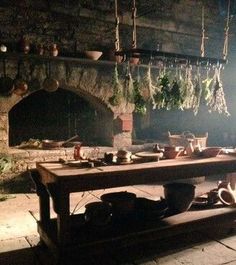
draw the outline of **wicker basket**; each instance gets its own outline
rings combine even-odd
[[[194,137],[196,136],[190,132],[184,132],[181,134],[180,135],[172,134],[168,131],[169,143],[170,145],[177,146],[186,146],[188,142],[188,139],[193,139],[193,146],[198,145],[199,143],[200,147],[206,147],[208,137],[208,133],[204,133],[206,134],[203,136]]]

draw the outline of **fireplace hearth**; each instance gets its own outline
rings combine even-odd
[[[29,88],[25,95],[13,94],[0,97],[0,148],[5,149],[19,145],[22,141],[26,141],[30,138],[65,140],[76,134],[81,137],[81,141],[89,145],[106,145],[114,147],[126,147],[131,145],[132,121],[133,104],[123,102],[118,106],[113,106],[109,104],[109,99],[113,93],[112,86],[112,77],[115,65],[113,62],[103,61],[94,61],[83,59],[76,59],[60,57],[53,58],[31,55],[11,54],[7,54],[7,67],[6,71],[13,80],[17,73],[18,60],[21,60],[21,65],[22,78],[27,81]],[[46,67],[49,60],[50,62],[50,75],[59,82],[59,89],[54,92],[49,92],[45,91],[43,85],[47,75]]]

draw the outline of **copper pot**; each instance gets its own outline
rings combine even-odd
[[[26,93],[28,89],[28,85],[26,81],[22,78],[20,71],[20,69],[22,61],[20,61],[22,60],[18,61],[18,70],[17,75],[14,81],[14,88],[13,93],[18,95],[21,96],[25,94]]]
[[[47,91],[48,92],[54,92],[58,89],[59,85],[59,83],[56,79],[51,77],[51,66],[49,61],[48,64],[46,66],[46,76],[47,76],[43,83],[43,89]]]

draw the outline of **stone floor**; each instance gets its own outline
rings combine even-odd
[[[121,252],[114,256],[110,256],[109,253],[104,257],[98,256],[89,256],[85,261],[81,260],[78,264],[101,265],[155,265],[159,264],[164,265],[211,265],[236,264],[236,234],[233,230],[229,235],[228,230],[217,234],[211,231],[205,232],[195,232],[184,236],[180,236],[174,239],[170,242],[162,242],[158,245],[153,242],[137,249],[130,248],[125,253]],[[8,194],[7,200],[0,202],[0,265],[52,265],[53,261],[50,253],[45,246],[40,245],[37,232],[36,221],[39,217],[38,212],[38,199],[36,194],[32,193],[22,193],[18,194]],[[85,204],[98,199],[102,194],[111,190],[100,190],[96,191],[83,193],[75,193],[71,195],[71,213],[83,212]],[[112,189],[113,190],[125,190],[134,192],[139,196],[143,196],[154,199],[157,199],[163,196],[163,189],[161,185],[147,185],[143,186],[135,186]],[[200,194],[204,192],[216,187],[216,180],[207,180],[205,183],[197,185],[196,194]]]

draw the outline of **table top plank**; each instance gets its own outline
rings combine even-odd
[[[185,178],[197,177],[198,176],[231,172],[236,172],[236,157],[228,155],[222,155],[212,158],[196,158],[182,157],[175,159],[167,159],[156,162],[152,162],[124,165],[115,165],[90,168],[81,168],[73,167],[57,162],[51,162],[37,163],[37,168],[41,175],[41,180],[43,184],[55,183],[62,184],[71,192],[114,187],[130,185],[151,183],[159,181],[167,181]]]

